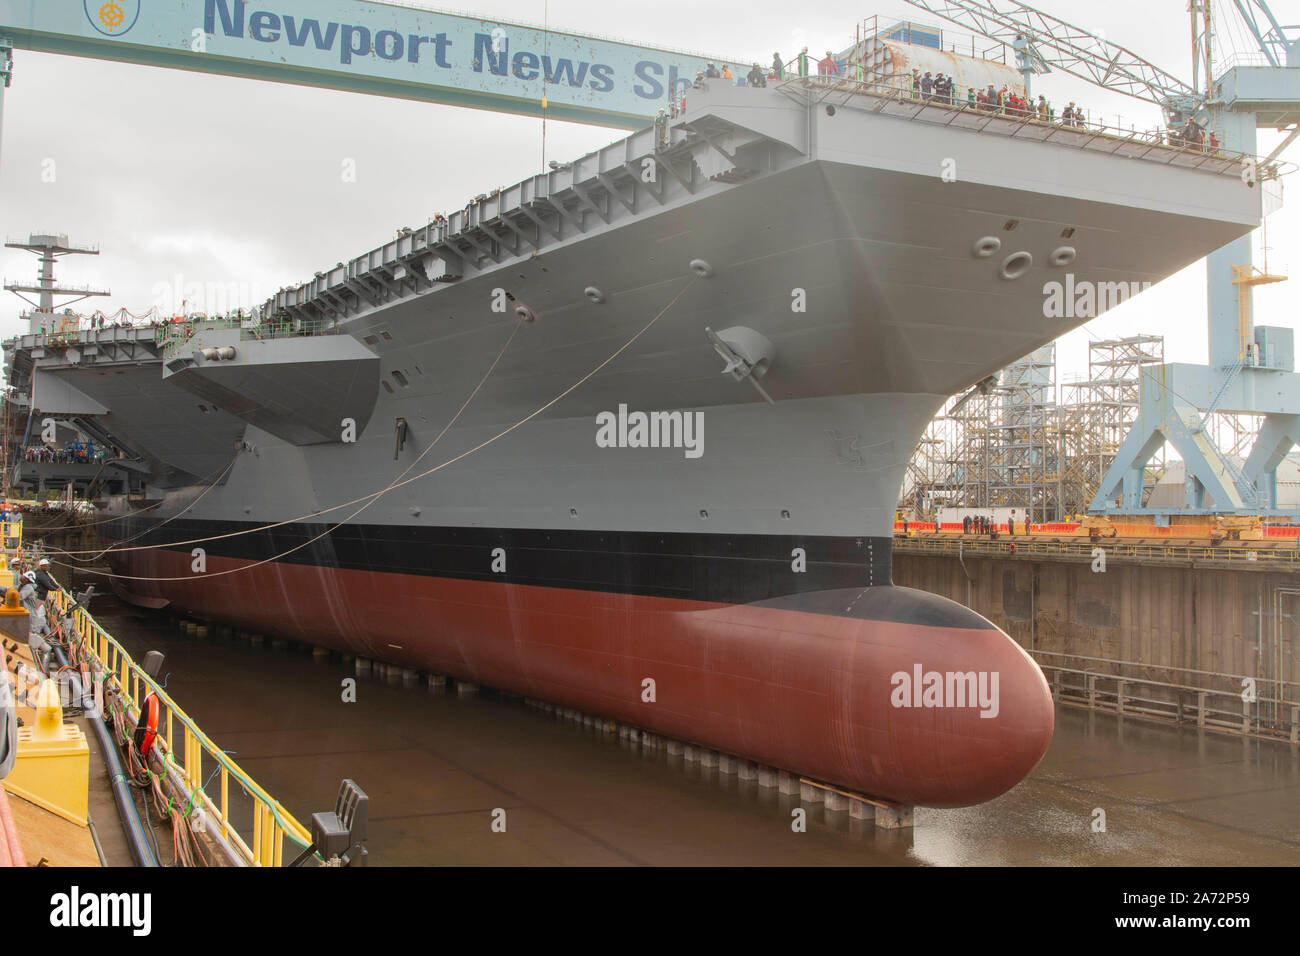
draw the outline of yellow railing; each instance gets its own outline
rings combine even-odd
[[[143,698],[151,692],[156,694],[166,716],[158,725],[158,741],[182,776],[194,800],[203,802],[205,813],[219,826],[222,839],[235,847],[249,865],[261,867],[282,867],[284,837],[304,849],[312,843],[309,831],[210,740],[164,690],[137,665],[126,650],[83,609],[78,607],[71,614],[73,625],[85,649],[99,661],[106,681],[115,682],[138,716]],[[230,784],[232,780],[253,800],[253,823],[249,841],[239,834],[231,819]],[[205,755],[220,771],[220,795],[217,802],[206,792],[204,774]],[[61,618],[65,617],[70,601],[66,591],[49,592]],[[174,747],[177,722],[181,725],[183,752]],[[70,647],[74,638],[68,634]]]

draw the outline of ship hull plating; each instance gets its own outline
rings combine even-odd
[[[742,604],[602,589],[596,582],[564,587],[281,562],[240,573],[252,559],[208,556],[206,576],[186,582],[131,582],[128,598],[167,593],[177,608],[237,625],[535,697],[794,772],[890,803],[940,807],[964,806],[992,799],[1021,781],[1045,752],[1053,731],[1053,700],[1040,670],[1015,642],[977,614],[934,595],[888,586],[831,588]],[[184,577],[193,570],[189,552],[159,550],[117,559],[114,566],[133,577]],[[965,699],[953,700],[940,686],[925,694],[916,677],[965,675]]]

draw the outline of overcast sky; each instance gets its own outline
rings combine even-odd
[[[0,177],[0,229],[7,238],[54,230],[102,248],[100,257],[68,259],[59,273],[63,282],[109,286],[113,295],[78,307],[147,311],[163,289],[193,283],[238,292],[250,306],[338,261],[357,256],[390,239],[398,227],[423,225],[435,212],[456,209],[474,194],[519,181],[541,169],[541,120],[381,98],[17,51],[14,84],[5,94]],[[548,12],[551,28],[614,36],[648,44],[743,55],[768,63],[773,50],[845,48],[864,14],[930,20],[902,0],[823,0],[815,5],[773,0],[659,0],[645,3],[594,3],[587,0],[489,0],[473,13],[539,24]],[[1163,334],[1169,360],[1206,361],[1204,264],[1191,268],[1065,338],[1060,348],[1063,379],[1086,370],[1086,339],[1144,332]],[[1177,75],[1191,78],[1186,0],[1040,0],[1041,8],[1122,44]],[[1036,89],[1059,104],[1075,99],[1107,118],[1150,129],[1160,122],[1157,107],[1056,75],[1036,79]],[[546,157],[566,160],[620,138],[618,131],[551,121]],[[1295,327],[1300,318],[1298,279],[1256,293],[1256,322]],[[1299,201],[1269,219],[1270,262],[1300,266]],[[8,280],[34,278],[35,260],[26,252],[0,249],[0,271]],[[23,302],[7,293],[0,301],[0,335],[17,332]],[[1300,22],[1300,0],[1271,0],[1282,23]],[[1225,25],[1219,49],[1243,46],[1244,34]],[[344,160],[356,160],[357,182],[344,184],[339,170]],[[1263,130],[1261,153],[1281,138]],[[55,182],[42,181],[52,159]],[[1300,143],[1287,156],[1300,162]]]

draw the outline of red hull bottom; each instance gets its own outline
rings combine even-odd
[[[818,613],[774,603],[725,605],[590,591],[275,563],[240,574],[143,586],[139,596],[165,596],[179,609],[245,628],[461,679],[552,702],[802,774],[862,794],[902,805],[956,807],[996,798],[1024,778],[1047,750],[1055,724],[1052,697],[1040,669],[1013,640],[973,612],[933,595],[896,588],[867,589],[889,593],[892,620],[840,616],[863,591],[820,592],[835,601],[835,613]],[[996,706],[973,707],[974,702],[900,685],[930,673],[996,675]],[[131,575],[166,577],[191,574],[187,554],[147,551],[122,570]],[[249,563],[208,557],[208,575]],[[943,605],[945,627],[929,623],[937,601]],[[917,608],[912,624],[898,609]]]

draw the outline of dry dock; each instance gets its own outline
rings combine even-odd
[[[1300,865],[1300,761],[1291,745],[1058,706],[1056,737],[1046,757],[1025,782],[991,803],[959,810],[916,810],[916,828],[891,832],[827,807],[664,750],[645,751],[614,734],[604,734],[491,694],[430,693],[426,683],[371,677],[358,678],[356,703],[342,703],[340,689],[356,668],[339,657],[227,638],[190,636],[166,618],[103,602],[95,614],[136,655],[154,647],[167,653],[168,690],[300,819],[312,813],[341,777],[352,777],[371,795],[370,852],[373,865],[829,865],[1118,864]],[[793,832],[792,813],[806,810],[807,832]],[[506,832],[492,831],[495,810],[505,810]],[[1102,810],[1106,830],[1095,830]]]
[[[1293,742],[1300,740],[1300,644],[1296,639],[1300,592],[1300,553],[1291,545],[1279,549],[1260,542],[1158,542],[1111,539],[1097,541],[955,537],[930,535],[895,539],[894,582],[948,596],[989,618],[1034,654],[1061,698],[1118,710],[1124,697],[1127,712],[1212,729],[1274,737]]]

